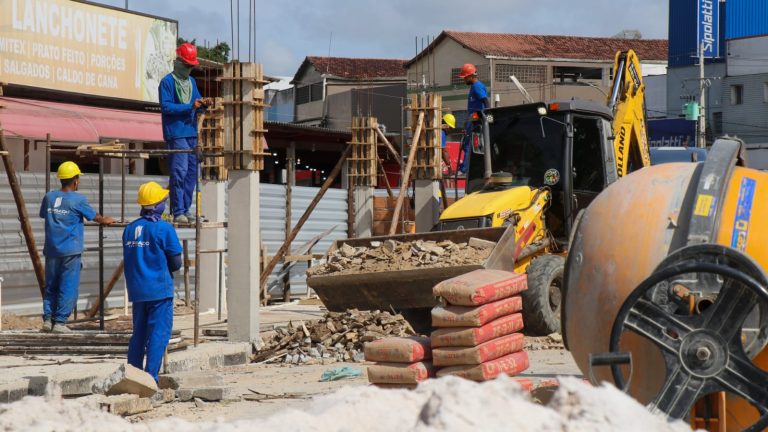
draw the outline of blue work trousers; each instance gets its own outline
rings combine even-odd
[[[78,299],[81,265],[81,254],[58,257],[45,257],[45,290],[43,302],[43,320],[65,324],[73,310]]]
[[[162,363],[165,350],[171,337],[173,324],[173,298],[133,303],[133,334],[130,340],[128,351],[128,363],[134,367],[147,371],[157,382],[159,379],[159,373]],[[146,363],[143,362],[146,355]]]
[[[170,192],[171,210],[174,217],[187,213],[192,203],[193,193],[196,186],[198,164],[196,153],[177,153],[175,154],[170,154],[168,160],[169,164],[170,178],[169,184]],[[174,150],[196,149],[197,144],[197,137],[190,137],[188,138],[177,138],[166,141],[167,148]]]

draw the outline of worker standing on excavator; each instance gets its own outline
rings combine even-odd
[[[177,48],[177,57],[174,63],[174,70],[163,78],[159,87],[159,97],[162,115],[163,136],[169,150],[188,150],[197,148],[197,115],[210,101],[201,97],[194,78],[189,75],[194,67],[199,65],[196,46],[187,42]],[[195,153],[177,153],[168,155],[170,178],[169,182],[172,214],[176,223],[190,223],[194,217],[189,211],[197,178],[198,161]]]
[[[123,233],[124,272],[129,299],[133,304],[133,331],[128,350],[128,363],[149,373],[157,381],[164,353],[172,334],[174,285],[172,272],[178,270],[182,264],[181,258],[182,248],[173,226],[161,219],[170,192],[155,182],[151,182],[140,185],[137,202],[141,207],[140,218],[134,221],[126,227]]]
[[[472,128],[473,114],[478,113],[482,114],[485,109],[491,107],[490,100],[486,87],[479,79],[477,73],[477,69],[475,65],[467,63],[462,66],[459,76],[470,88],[468,95],[467,118],[465,130],[466,132],[462,145],[463,157],[458,169],[462,173],[466,171],[466,163],[470,149],[470,139]]]
[[[80,169],[76,163],[68,161],[61,164],[56,172],[61,184],[61,189],[47,192],[42,201],[39,216],[45,220],[45,242],[43,252],[45,259],[45,288],[43,302],[43,332],[66,333],[72,332],[66,325],[67,320],[73,310],[78,298],[81,266],[81,257],[84,247],[84,220],[91,220],[107,225],[115,221],[110,217],[101,216],[93,209],[85,196],[77,192],[80,182]]]

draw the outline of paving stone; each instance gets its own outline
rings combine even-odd
[[[111,376],[109,380],[100,384],[99,390],[107,389],[104,391],[94,391],[97,393],[104,393],[108,395],[126,394],[135,394],[147,398],[152,397],[158,390],[157,385],[151,375],[139,369],[127,364],[123,364],[116,373]]]
[[[116,415],[125,416],[133,415],[151,410],[152,408],[152,402],[150,398],[140,397],[135,394],[123,394],[119,395],[108,396],[100,401],[100,406],[108,412]]]
[[[176,394],[180,401],[189,401],[198,398],[207,401],[213,401],[234,400],[239,399],[239,395],[237,395],[231,387],[208,387],[206,388],[184,389],[177,390]]]
[[[192,371],[194,372],[184,372],[160,376],[159,387],[162,389],[170,389],[177,390],[186,388],[187,389],[207,387],[215,387],[224,385],[223,376],[214,372]]]

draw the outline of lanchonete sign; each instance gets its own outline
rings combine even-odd
[[[0,0],[0,82],[92,95],[153,102],[158,100],[157,90],[160,80],[172,69],[177,35],[177,22],[69,0]]]

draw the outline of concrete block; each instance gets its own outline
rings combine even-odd
[[[160,376],[159,388],[164,389],[171,389],[175,390],[182,389],[223,386],[224,382],[223,377],[219,374],[212,372],[195,371],[193,372],[185,372]]]
[[[231,387],[209,387],[207,388],[181,389],[176,392],[179,400],[185,402],[198,398],[207,401],[215,401],[236,400],[240,398]]]
[[[176,397],[176,391],[173,389],[165,388],[161,389],[150,398],[153,406],[157,406],[175,401]]]
[[[106,411],[116,415],[125,416],[132,415],[148,411],[152,409],[152,403],[150,398],[139,397],[137,394],[122,394],[120,395],[109,396],[100,401],[100,406]]]
[[[142,397],[152,397],[158,390],[157,385],[151,375],[139,369],[127,364],[122,364],[116,372],[107,379],[94,385],[94,393],[104,393],[109,395],[124,394],[126,393],[138,395]]]
[[[179,351],[169,354],[167,370],[167,373],[172,374],[188,371],[194,371],[209,370],[229,366],[248,364],[252,351],[252,347],[250,343],[236,343],[223,342],[219,343],[208,343],[202,344],[197,347],[191,347],[186,350]]]

